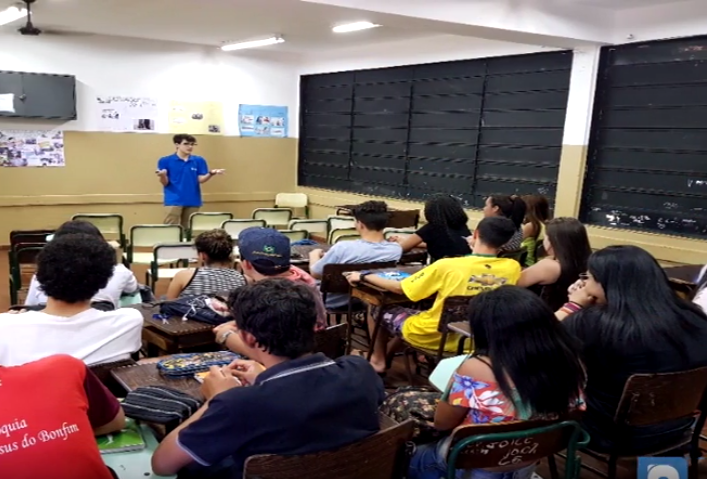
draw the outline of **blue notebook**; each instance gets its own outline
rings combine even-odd
[[[411,274],[406,272],[400,271],[392,271],[388,272],[380,272],[375,275],[385,279],[393,280],[397,281],[401,281],[406,278],[411,276]]]

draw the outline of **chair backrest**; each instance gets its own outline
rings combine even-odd
[[[614,421],[618,424],[632,426],[647,426],[690,417],[696,417],[696,412],[701,402],[707,386],[707,366],[695,369],[679,372],[651,374],[637,374],[630,376],[624,387],[623,393],[615,414]]]
[[[315,233],[322,233],[322,236],[326,236],[328,229],[328,225],[327,221],[323,220],[291,220],[288,226],[288,229],[297,231],[301,230],[306,231],[310,234]]]
[[[390,210],[390,217],[387,226],[391,228],[417,228],[420,216],[420,210]]]
[[[340,235],[335,235],[333,238],[333,242],[334,244],[338,243],[342,241],[354,241],[362,238],[359,234],[338,234]]]
[[[400,238],[404,238],[413,234],[417,231],[413,229],[406,229],[386,228],[384,231],[384,235],[385,239],[389,239],[391,237],[395,236]]]
[[[15,230],[10,232],[10,246],[11,250],[17,243],[46,243],[47,241],[46,237],[56,231],[54,230],[44,229],[42,230]]]
[[[181,242],[179,243],[161,243],[154,246],[153,250],[155,262],[166,261],[191,260],[198,259],[198,254],[193,243],[189,242]]]
[[[146,224],[131,226],[130,233],[130,247],[149,247],[151,248],[160,243],[180,243],[183,239],[183,228],[179,225]]]
[[[350,216],[339,216],[331,215],[326,220],[328,224],[327,230],[330,234],[333,230],[340,229],[355,229],[355,219]]]
[[[346,272],[363,271],[387,268],[391,268],[395,266],[395,261],[388,262],[353,263],[343,264],[328,264],[324,266],[320,285],[320,289],[323,294],[338,293],[349,293],[350,285],[342,273]]]
[[[223,229],[236,241],[241,231],[253,227],[266,227],[267,225],[265,220],[261,219],[232,219],[224,222],[219,226]]]
[[[277,193],[275,200],[275,204],[276,208],[305,208],[308,204],[308,198],[306,194],[302,193]]]
[[[280,234],[281,233],[289,238],[291,242],[301,241],[302,240],[307,239],[309,235],[307,231],[301,230],[280,230]]]
[[[102,234],[107,235],[115,235],[122,239],[124,221],[122,215],[110,213],[105,214],[91,213],[80,213],[72,216],[72,221],[82,221],[90,223],[97,227]]]
[[[449,332],[447,327],[450,323],[457,322],[463,322],[468,323],[468,317],[467,313],[469,304],[473,297],[474,296],[463,296],[450,296],[444,299],[443,307],[438,326],[438,331],[441,333],[445,333]]]
[[[292,209],[286,208],[258,208],[253,210],[252,217],[254,219],[260,219],[265,220],[267,226],[276,226],[287,225],[290,221],[292,219],[293,213]]]
[[[352,444],[332,451],[296,456],[259,455],[250,457],[245,461],[244,479],[361,479],[393,479],[400,471],[402,451],[406,443],[411,440],[413,432],[413,422],[408,420]]]
[[[112,375],[111,371],[116,368],[135,365],[137,363],[132,359],[121,360],[113,362],[94,365],[90,366],[89,368],[98,378],[112,393],[118,397],[125,395],[125,390]]]
[[[223,222],[233,219],[233,214],[226,212],[197,212],[190,215],[189,224],[189,229],[192,233],[196,231],[206,231],[221,228]]]
[[[335,359],[345,354],[345,350],[346,332],[347,324],[341,323],[316,332],[315,335],[315,347],[314,352],[321,352],[331,359]]]
[[[341,228],[339,229],[334,229],[329,233],[328,242],[331,244],[335,244],[338,238],[342,236],[350,236],[355,235],[360,237],[359,232],[354,228]]]
[[[452,432],[451,447],[447,457],[448,470],[447,477],[456,477],[454,470],[459,469],[516,469],[537,462],[542,459],[567,449],[568,470],[566,476],[567,478],[579,477],[569,473],[571,469],[576,469],[577,451],[578,446],[587,446],[589,438],[576,421],[565,421],[522,421],[487,425],[467,425],[459,427]]]

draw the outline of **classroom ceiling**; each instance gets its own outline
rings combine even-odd
[[[33,7],[33,22],[42,30],[51,31],[99,34],[219,46],[223,43],[261,39],[280,34],[286,39],[286,43],[264,48],[280,52],[307,53],[357,47],[361,45],[431,36],[438,32],[420,30],[419,25],[406,25],[405,20],[397,16],[377,13],[366,13],[351,9],[291,0],[47,0],[38,0]],[[375,29],[345,34],[334,34],[331,30],[333,25],[367,20],[384,26]],[[12,32],[22,25],[20,21],[0,27],[0,32]],[[16,0],[0,0],[0,9],[17,3]]]
[[[573,2],[578,4],[614,10],[620,10],[639,7],[645,7],[675,3],[683,2],[686,0],[554,0],[557,1],[561,1],[567,3],[571,3]]]

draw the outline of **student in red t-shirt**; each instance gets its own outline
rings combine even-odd
[[[13,367],[0,367],[0,477],[10,479],[112,479],[112,475],[102,459],[94,436],[107,434],[122,429],[125,424],[125,418],[119,403],[83,362],[68,355],[55,355],[40,360]]]

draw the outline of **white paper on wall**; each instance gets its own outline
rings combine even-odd
[[[13,94],[0,94],[0,112],[4,112],[15,113],[14,103],[14,99],[15,95]]]
[[[0,166],[7,167],[65,167],[64,141],[63,131],[59,130],[42,131],[22,130],[0,130]]]
[[[95,106],[98,119],[99,130],[106,131],[124,131],[147,132],[155,132],[157,128],[157,119],[159,115],[159,105],[157,100],[145,97],[111,96],[100,96],[96,98]]]

